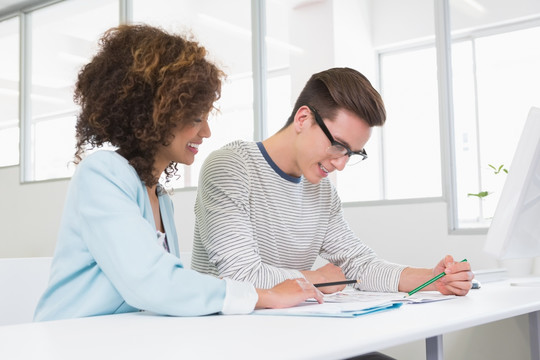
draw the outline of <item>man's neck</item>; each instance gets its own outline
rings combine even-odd
[[[269,156],[282,171],[291,176],[300,177],[302,174],[297,164],[295,146],[296,134],[290,125],[288,128],[276,133],[262,142]]]

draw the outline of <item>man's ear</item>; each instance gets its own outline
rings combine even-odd
[[[302,130],[304,128],[311,125],[311,121],[310,121],[312,117],[311,112],[308,107],[304,105],[299,108],[295,114],[293,123],[295,131],[299,134]]]

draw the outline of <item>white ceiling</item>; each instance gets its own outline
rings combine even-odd
[[[6,15],[8,15],[19,10],[29,8],[33,6],[41,3],[45,3],[55,1],[53,0],[0,0],[0,18]],[[292,8],[298,8],[309,5],[315,3],[321,2],[324,0],[272,0],[272,1],[281,3],[286,4]]]
[[[22,2],[23,1],[15,0],[0,0],[0,10],[4,10],[6,8],[10,7],[14,5]]]
[[[30,7],[37,4],[47,2],[47,0],[0,0],[0,17],[16,11]]]

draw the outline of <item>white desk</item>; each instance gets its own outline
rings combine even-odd
[[[486,284],[479,290],[472,290],[468,296],[442,302],[402,306],[400,309],[353,318],[282,317],[249,315],[245,316],[210,316],[195,318],[181,318],[156,316],[145,313],[136,313],[61,321],[5,326],[0,326],[0,359],[53,359],[57,360],[126,358],[133,359],[166,359],[170,358],[201,359],[218,358],[233,359],[340,359],[418,340],[425,339],[429,359],[442,359],[442,334],[525,314],[530,314],[532,359],[539,359],[538,330],[540,303],[540,287],[510,287],[508,282]]]

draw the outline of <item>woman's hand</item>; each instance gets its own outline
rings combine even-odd
[[[323,303],[323,294],[309,282],[304,278],[286,280],[270,289],[256,289],[259,296],[256,306],[257,309],[266,308],[284,308],[294,306],[310,298],[316,299],[318,303]]]

